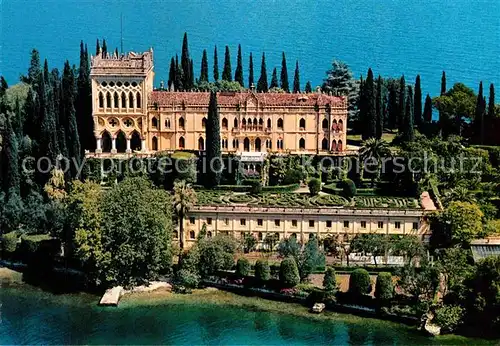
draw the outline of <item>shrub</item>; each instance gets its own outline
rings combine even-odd
[[[392,274],[388,272],[380,272],[377,277],[375,291],[375,297],[380,300],[385,301],[392,299],[394,295],[394,287],[392,279]]]
[[[255,265],[255,279],[256,279],[258,283],[262,284],[269,280],[271,276],[270,266],[269,266],[267,260],[258,259]]]
[[[369,294],[372,288],[369,273],[364,269],[356,269],[350,274],[349,285],[349,293],[354,295],[358,295]]]
[[[16,232],[11,232],[3,235],[1,239],[2,251],[5,255],[9,256],[13,254],[15,252],[17,245],[18,240],[18,236]]]
[[[464,310],[462,307],[455,305],[446,305],[439,308],[435,311],[435,316],[433,321],[438,325],[447,331],[451,332],[455,330],[462,322],[464,315]]]
[[[323,280],[323,286],[326,291],[331,292],[335,291],[337,289],[336,274],[334,268],[328,266]]]
[[[309,181],[308,185],[310,193],[313,196],[318,195],[318,194],[321,190],[321,182],[318,178],[314,178]]]
[[[279,278],[281,285],[285,288],[291,288],[295,286],[300,282],[300,278],[299,273],[296,262],[293,258],[285,258],[281,263],[280,267]]]
[[[242,257],[237,260],[236,269],[236,275],[239,277],[244,277],[248,276],[250,272],[251,266],[249,262],[246,258]]]
[[[174,283],[178,286],[182,286],[186,288],[191,289],[195,288],[198,286],[200,277],[197,273],[191,270],[187,269],[182,269],[177,272],[176,282]]]
[[[254,180],[250,182],[251,189],[250,187],[250,193],[256,195],[261,193],[262,191],[262,184],[260,180]]]
[[[351,198],[356,195],[356,187],[353,181],[349,179],[345,179],[342,183],[342,189],[343,193],[346,198]]]
[[[304,178],[304,174],[301,169],[289,169],[284,177],[283,184],[287,185],[300,183]]]

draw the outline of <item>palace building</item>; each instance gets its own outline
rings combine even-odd
[[[205,148],[205,124],[207,119],[209,98],[209,92],[176,92],[153,89],[154,76],[153,49],[140,54],[132,52],[122,56],[98,55],[91,58],[91,71],[94,127],[97,146],[96,155],[130,154],[135,153],[148,155],[160,151],[190,150],[202,152]],[[243,153],[247,152],[337,155],[346,155],[347,97],[326,95],[320,92],[308,93],[259,93],[252,89],[240,92],[218,92],[218,104],[220,116],[221,146],[223,153]]]

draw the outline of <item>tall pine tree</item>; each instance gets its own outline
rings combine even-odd
[[[446,83],[446,74],[444,70],[442,73],[441,83],[440,96],[442,96],[447,93],[446,92],[447,88]],[[440,134],[442,134],[443,127],[445,126],[445,122],[444,115],[442,111],[439,111],[438,117],[439,115],[438,121],[440,130]]]
[[[226,44],[225,51],[225,55],[224,66],[222,76],[222,80],[228,81],[232,81],[232,71],[230,57],[230,53],[229,48]]]
[[[192,81],[191,74],[190,58],[188,44],[188,39],[186,31],[184,34],[182,47],[181,62],[181,66],[183,74],[183,81],[182,79],[183,90],[189,90],[192,88],[191,81]]]
[[[82,40],[80,46],[80,63],[78,72],[76,101],[75,103],[77,124],[81,146],[82,154],[83,156],[84,150],[94,151],[96,143],[94,137],[94,123],[92,115],[92,94],[90,76],[90,69],[88,52]]]
[[[189,72],[190,79],[189,83],[190,87],[190,91],[193,88],[195,83],[194,78],[194,66],[193,59],[191,59],[190,62],[190,74]]]
[[[294,76],[293,92],[295,93],[299,93],[300,91],[300,81],[299,66],[298,61],[297,59],[296,64]]]
[[[474,121],[474,125],[476,134],[479,138],[480,144],[484,144],[484,135],[485,127],[484,120],[486,109],[486,104],[485,99],[483,95],[483,85],[482,80],[479,85],[479,89],[476,102],[475,114]]]
[[[82,154],[76,119],[76,114],[74,106],[74,101],[75,97],[74,92],[74,76],[73,71],[68,61],[66,61],[64,67],[61,85],[62,89],[62,107],[66,121],[65,125],[66,145],[69,157],[72,161],[71,168],[71,178],[77,178],[77,168],[81,164]]]
[[[305,92],[307,93],[311,93],[312,91],[312,86],[310,81],[307,81],[307,82],[305,86]]]
[[[267,92],[268,90],[267,70],[266,65],[265,57],[265,53],[263,53],[262,57],[261,68],[261,72],[260,77],[257,84],[257,91],[260,92]]]
[[[287,64],[285,54],[285,52],[282,52],[282,59],[281,68],[280,83],[281,89],[282,89],[286,92],[290,92],[288,77]]]
[[[380,75],[379,76],[377,80],[376,99],[376,138],[382,138],[383,131],[384,125],[383,98],[382,91],[382,79]]]
[[[99,55],[100,53],[101,48],[100,46],[100,42],[98,38],[97,37],[96,45],[95,56]]]
[[[175,77],[175,81],[174,86],[176,91],[182,91],[184,90],[183,79],[184,81],[184,76],[182,68],[179,64],[178,57],[176,53],[175,62],[176,70]]]
[[[417,75],[415,84],[414,103],[414,111],[415,125],[419,128],[422,122],[422,99],[421,82],[420,75]]]
[[[105,58],[107,57],[107,46],[106,41],[107,40],[103,39],[102,48],[101,47],[102,57]]]
[[[214,81],[218,81],[219,79],[218,59],[217,48],[217,46],[215,46],[214,51],[214,62],[213,73]]]
[[[28,70],[27,83],[31,85],[32,87],[36,88],[36,87],[40,81],[42,72],[41,67],[39,52],[35,49],[33,49],[31,53],[31,57],[30,66]]]
[[[405,130],[405,125],[406,103],[406,87],[404,75],[403,75],[400,80],[399,101],[399,109],[397,123],[399,132],[404,132]]]
[[[201,64],[200,78],[200,82],[207,82],[209,81],[208,70],[208,63],[207,52],[204,48],[203,52]]]
[[[427,94],[425,101],[423,115],[423,119],[425,123],[431,123],[432,121],[432,100],[429,94]]]
[[[490,85],[489,94],[488,109],[487,116],[488,114],[488,119],[493,119],[495,116],[495,92],[494,85],[492,82]]]
[[[220,184],[222,169],[221,144],[219,112],[217,102],[217,95],[215,92],[211,92],[206,127],[205,129],[206,133],[206,165],[205,163],[206,170],[204,182],[205,187],[212,188]]]
[[[277,70],[278,69],[274,68],[272,74],[272,76],[269,88],[271,89],[274,88],[278,88]]]
[[[413,102],[413,91],[411,85],[406,88],[408,89],[407,96],[405,104],[405,112],[403,130],[403,140],[409,142],[414,141],[414,120],[413,109],[414,111]]]
[[[6,193],[13,192],[19,194],[20,190],[20,179],[19,162],[18,141],[12,125],[13,113],[7,112],[5,119],[5,128],[3,134],[3,146],[2,151],[0,151],[2,165],[0,167],[2,171],[4,190]]]
[[[248,84],[249,88],[255,87],[254,82],[254,72],[253,61],[253,57],[252,53],[250,53],[249,62],[249,75]]]
[[[377,131],[377,120],[376,97],[376,88],[374,82],[374,77],[371,68],[369,68],[366,80],[364,84],[363,99],[364,97],[363,104],[364,104],[363,109],[364,114],[360,114],[360,117],[364,125],[363,128],[364,128],[362,136],[363,140],[376,137]]]
[[[175,89],[176,85],[175,86],[176,78],[176,66],[175,59],[173,56],[171,59],[170,66],[168,84],[168,89],[170,90]]]
[[[234,80],[239,83],[243,88],[244,84],[244,79],[243,74],[242,57],[241,46],[239,43],[238,47],[237,62],[237,67],[236,67]]]

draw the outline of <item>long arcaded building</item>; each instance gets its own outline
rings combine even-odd
[[[159,151],[190,150],[205,150],[205,126],[208,110],[209,92],[174,92],[154,89],[153,82],[154,78],[153,49],[140,54],[130,53],[120,56],[98,55],[91,58],[91,67],[93,114],[98,155],[139,152],[143,154],[149,154]],[[259,93],[251,88],[242,92],[218,92],[218,105],[220,114],[221,146],[223,152],[303,153],[329,155],[344,155],[346,149],[347,97],[326,95],[320,92],[308,93]]]

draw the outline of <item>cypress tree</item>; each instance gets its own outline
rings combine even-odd
[[[265,53],[263,53],[262,57],[261,68],[261,72],[260,77],[257,84],[257,91],[260,92],[267,92],[268,90],[268,86],[267,73],[265,57]]]
[[[102,57],[105,58],[106,58],[107,54],[107,48],[106,41],[107,40],[103,39],[102,48]]]
[[[190,90],[192,86],[191,83],[191,74],[189,50],[188,46],[188,42],[187,33],[185,32],[184,34],[182,47],[181,62],[181,66],[183,74],[183,78],[182,83],[184,91],[185,90]]]
[[[282,88],[285,92],[289,92],[289,83],[288,78],[287,65],[286,61],[285,52],[282,52],[282,60],[281,69],[280,82],[281,90]]]
[[[208,72],[208,63],[207,52],[204,48],[203,52],[201,64],[200,78],[200,82],[207,82],[209,81]]]
[[[96,42],[96,46],[95,55],[96,57],[99,53],[101,48],[100,47],[100,42],[98,38],[97,38]]]
[[[417,127],[421,126],[422,120],[422,101],[421,82],[420,75],[417,75],[415,84],[414,103],[414,117],[415,121],[414,122]]]
[[[404,119],[405,119],[403,127],[403,139],[409,142],[414,140],[414,124],[413,119],[414,121],[413,108],[413,91],[411,86],[407,86],[408,90],[406,99],[405,108],[405,115]]]
[[[219,185],[221,177],[222,168],[221,147],[220,127],[219,118],[219,114],[217,102],[217,95],[215,92],[211,92],[206,127],[206,158],[207,162],[205,166],[206,168],[206,178],[204,182],[205,187],[210,188]]]
[[[404,132],[405,130],[405,124],[406,104],[405,106],[406,98],[406,88],[404,75],[403,75],[400,80],[399,104],[399,109],[397,121],[398,127],[399,132]]]
[[[183,83],[183,79],[184,79],[183,75],[183,71],[180,65],[179,65],[177,53],[175,59],[176,70],[175,77],[175,81],[174,86],[176,91],[182,91],[184,90]]]
[[[46,58],[44,61],[43,73],[44,79],[47,84],[51,84],[49,73],[49,71],[48,62]]]
[[[52,90],[53,90],[54,105],[56,126],[57,130],[57,141],[59,153],[64,157],[69,158],[66,143],[66,135],[65,131],[66,121],[64,110],[64,105],[62,87],[62,82],[61,78],[57,69],[53,69],[52,74],[53,86]],[[93,122],[92,127],[93,129]]]
[[[429,123],[433,122],[432,121],[432,100],[429,94],[427,94],[425,101],[424,109],[423,114],[423,118],[424,122]]]
[[[192,58],[190,61],[190,72],[189,74],[190,78],[189,83],[190,87],[190,91],[194,86],[194,64]]]
[[[28,73],[27,82],[33,86],[34,87],[39,83],[41,76],[42,70],[41,72],[41,67],[39,53],[36,49],[33,49],[31,55],[30,68],[29,66]]]
[[[396,127],[398,119],[399,109],[399,105],[398,103],[399,97],[396,83],[393,82],[389,84],[388,89],[388,122],[387,127],[391,129],[397,128]]]
[[[222,80],[228,81],[232,81],[232,71],[231,67],[230,56],[229,48],[226,44],[225,51],[225,58],[223,71],[222,76]]]
[[[271,89],[273,88],[277,88],[278,86],[277,74],[277,70],[275,67],[273,70],[271,81],[269,88]]]
[[[12,125],[12,120],[13,114],[9,111],[6,115],[5,128],[3,135],[3,148],[0,152],[2,157],[0,161],[2,164],[0,168],[3,172],[2,172],[4,188],[4,192],[14,191],[19,195],[20,189],[19,155],[17,138]]]
[[[374,83],[373,71],[369,68],[366,80],[364,84],[364,88],[363,95],[364,99],[363,104],[364,115],[362,117],[364,125],[364,129],[362,138],[365,139],[373,137],[376,137],[377,121],[376,96],[376,91]]]
[[[118,48],[116,46],[115,49],[114,55],[117,57],[121,56],[119,54]]]
[[[484,115],[486,110],[486,106],[485,99],[483,95],[483,85],[482,80],[479,85],[479,89],[476,103],[474,123],[475,127],[476,135],[479,135],[480,143],[483,144],[484,142]]]
[[[214,69],[213,71],[214,81],[218,81],[219,77],[218,61],[217,48],[215,45],[214,52]]]
[[[380,75],[379,76],[377,80],[376,101],[376,138],[382,138],[383,129],[384,127],[383,110],[382,89],[382,79]]]
[[[168,84],[168,89],[171,90],[172,90],[172,86],[175,90],[176,84],[175,86],[176,76],[176,65],[174,57],[172,57],[170,63],[169,75]]]
[[[239,83],[243,88],[244,84],[244,79],[243,74],[242,59],[241,46],[239,43],[238,47],[237,62],[237,66],[235,72],[235,78],[234,76],[235,81]]]
[[[489,92],[488,111],[488,119],[493,119],[495,116],[495,95],[494,84],[492,83],[491,82]]]
[[[81,144],[82,156],[86,150],[95,151],[94,124],[92,114],[92,94],[90,76],[90,69],[88,57],[88,53],[82,41],[81,40],[80,49],[80,63],[78,72],[77,87],[77,92],[75,105],[76,111],[76,118],[79,135],[79,137]]]
[[[251,87],[254,86],[254,75],[253,58],[252,53],[250,53],[249,62],[249,75],[248,84],[249,88],[253,88]]]
[[[312,86],[310,81],[307,81],[307,82],[305,86],[305,92],[307,93],[311,93],[312,91]]]
[[[360,77],[359,87],[358,104],[358,121],[361,131],[362,136],[364,132],[365,114],[365,108],[364,91],[364,87],[365,83],[364,82],[362,74]]]
[[[66,140],[66,145],[68,154],[72,161],[71,168],[71,177],[75,179],[77,172],[76,165],[80,166],[82,154],[79,136],[77,127],[76,114],[74,106],[74,75],[72,70],[68,61],[65,62],[61,85],[62,91],[62,108],[64,111],[64,117],[66,120],[65,128]]]
[[[441,85],[441,89],[440,94],[441,96],[445,94],[447,89],[446,88],[446,76],[445,71],[442,72]]]
[[[299,93],[300,91],[300,83],[299,66],[298,61],[297,59],[296,64],[294,76],[294,80],[293,91],[295,93]]]

